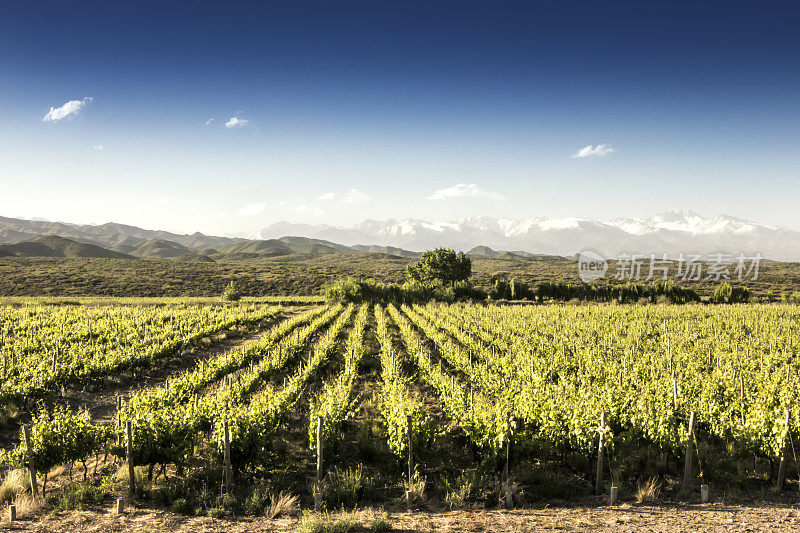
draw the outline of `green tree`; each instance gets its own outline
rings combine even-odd
[[[745,287],[733,287],[726,281],[716,288],[713,297],[713,301],[720,303],[748,303],[750,295],[749,290]]]
[[[222,295],[222,299],[225,301],[237,301],[242,297],[241,291],[235,281],[232,280],[228,286],[227,286]]]
[[[438,248],[423,253],[419,261],[407,267],[406,276],[410,282],[426,283],[440,283],[444,285],[450,285],[459,281],[466,281],[471,275],[471,260],[462,252],[457,253],[453,250],[445,248]]]

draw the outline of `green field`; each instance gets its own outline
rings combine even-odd
[[[131,487],[124,460],[136,468],[135,498],[143,505],[165,505],[178,512],[243,515],[263,513],[270,494],[291,493],[307,508],[318,498],[329,508],[364,506],[446,506],[522,506],[553,498],[570,499],[593,493],[596,483],[602,493],[613,483],[625,498],[632,498],[644,480],[659,479],[667,493],[692,498],[701,485],[767,497],[772,487],[794,478],[798,465],[787,451],[794,443],[790,429],[800,424],[800,363],[797,358],[800,309],[791,305],[488,306],[470,304],[393,306],[363,304],[280,307],[253,300],[223,306],[194,300],[122,300],[119,305],[94,305],[94,298],[78,304],[0,306],[1,406],[4,414],[1,465],[23,469],[32,457],[42,487],[50,478],[50,506],[77,486],[64,478],[64,465],[82,473],[79,485],[102,500],[127,495]],[[218,333],[239,328],[249,331],[248,341],[233,345]],[[16,436],[22,423],[31,427],[31,451]],[[597,459],[601,419],[603,462]],[[153,383],[146,374],[155,367],[161,372]]]

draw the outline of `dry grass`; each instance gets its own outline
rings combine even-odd
[[[519,505],[524,503],[524,491],[521,485],[513,480],[508,483],[501,483],[501,499],[500,503],[508,507],[509,504],[514,505]]]
[[[12,501],[20,494],[30,491],[30,480],[27,472],[23,469],[17,469],[9,471],[0,485],[0,503],[7,503]]]
[[[12,502],[16,508],[17,518],[29,518],[35,516],[45,506],[42,500],[38,498],[34,498],[30,493],[20,493],[15,496]]]
[[[399,531],[474,532],[513,533],[547,531],[646,531],[656,533],[671,533],[675,531],[701,531],[711,533],[726,533],[730,531],[796,531],[800,522],[800,512],[789,502],[751,502],[745,505],[712,503],[705,507],[650,504],[644,507],[598,505],[596,496],[564,505],[537,505],[533,508],[509,510],[495,509],[475,509],[466,511],[424,512],[407,512],[399,509],[390,516],[380,510],[366,509],[345,512],[317,513],[308,512],[311,516],[303,520],[299,517],[270,519],[262,517],[216,519],[172,513],[164,509],[141,506],[128,506],[125,515],[117,516],[106,511],[73,511],[54,513],[40,513],[29,523],[21,522],[18,531],[67,532],[122,531],[188,533],[219,531],[234,533],[318,531],[322,532],[343,531]],[[7,527],[6,517],[0,517],[0,531]]]
[[[468,480],[463,480],[459,478],[455,483],[445,483],[445,488],[446,492],[445,497],[445,502],[451,510],[454,509],[459,509],[463,507],[470,496],[472,492],[473,486],[472,482]]]
[[[269,520],[282,516],[288,516],[297,513],[299,509],[298,501],[298,497],[283,490],[278,496],[272,495],[270,497],[270,503],[268,507],[265,511],[265,515]]]
[[[406,483],[406,489],[410,494],[410,499],[412,504],[425,504],[426,500],[425,496],[426,482],[425,478],[415,473],[414,477],[411,483]]]
[[[300,518],[295,529],[295,533],[346,533],[358,528],[362,527],[356,511],[334,513],[326,512],[319,512],[306,511]]]
[[[656,477],[651,477],[645,482],[638,485],[635,497],[637,503],[642,503],[651,502],[658,498],[661,492],[661,484]]]
[[[130,483],[129,477],[128,468],[127,464],[122,464],[113,475],[113,480],[122,483]],[[134,473],[135,479],[137,483],[141,483],[145,476],[144,473],[144,467],[134,467]]]

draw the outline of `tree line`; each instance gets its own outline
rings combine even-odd
[[[544,282],[534,286],[516,279],[499,276],[492,278],[488,292],[476,287],[469,282],[472,272],[471,259],[464,254],[443,247],[424,252],[419,260],[406,268],[406,281],[402,283],[382,283],[371,279],[343,278],[326,284],[322,290],[327,299],[333,301],[395,303],[419,303],[433,300],[441,302],[502,300],[555,301],[572,301],[632,303],[645,299],[653,303],[663,300],[673,304],[683,304],[702,301],[699,295],[695,290],[680,285],[670,280],[647,283],[605,284]],[[724,282],[717,287],[711,303],[747,303],[751,297],[748,289]]]

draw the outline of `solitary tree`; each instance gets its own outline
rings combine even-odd
[[[462,252],[457,253],[453,250],[445,248],[438,248],[423,253],[419,261],[407,267],[406,274],[409,281],[422,283],[439,282],[443,284],[452,284],[459,281],[466,281],[471,275],[471,260]]]
[[[226,301],[238,301],[241,297],[241,291],[235,281],[232,280],[228,286],[227,286],[222,295],[222,299]]]

